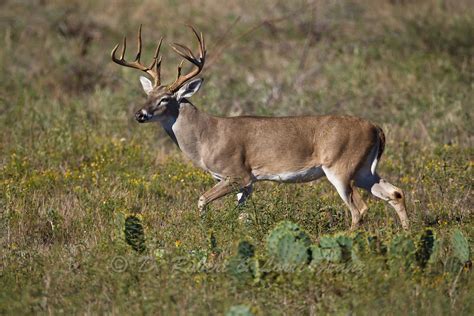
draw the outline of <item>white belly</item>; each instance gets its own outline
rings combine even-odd
[[[275,174],[265,174],[254,171],[253,174],[257,181],[261,181],[265,180],[283,182],[306,182],[313,181],[325,175],[321,167],[322,166],[319,166],[292,172],[287,172]]]

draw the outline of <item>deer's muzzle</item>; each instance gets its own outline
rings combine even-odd
[[[143,110],[140,110],[135,113],[135,117],[136,119],[139,123],[143,123],[147,121],[151,118],[152,114],[151,116],[146,110],[142,109]]]

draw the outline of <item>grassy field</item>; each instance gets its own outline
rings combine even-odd
[[[474,280],[469,260],[453,269],[448,256],[457,246],[445,246],[445,256],[421,265],[393,265],[392,242],[404,236],[418,242],[429,228],[438,239],[452,240],[454,231],[464,236],[472,255],[474,236],[473,198],[474,160],[474,7],[469,0],[383,1],[225,1],[147,1],[5,0],[0,5],[0,314],[110,313],[173,314],[305,314],[474,315]],[[191,101],[202,110],[218,115],[257,115],[350,114],[367,118],[383,127],[388,143],[379,167],[380,173],[405,191],[412,227],[404,234],[394,211],[385,203],[370,199],[368,216],[358,233],[377,239],[377,250],[357,264],[324,262],[293,271],[271,271],[244,277],[227,269],[248,241],[254,262],[262,265],[270,261],[266,243],[273,228],[284,219],[297,224],[315,245],[325,236],[349,235],[350,215],[332,186],[325,180],[301,185],[258,183],[251,199],[241,208],[236,208],[234,195],[213,203],[204,219],[197,212],[198,197],[215,183],[212,178],[187,162],[157,124],[138,125],[132,115],[145,99],[138,80],[139,73],[111,63],[109,52],[124,34],[133,39],[138,25],[142,23],[147,61],[158,38],[189,44],[192,38],[183,23],[191,23],[204,32],[209,53],[204,86]],[[168,47],[164,47],[164,80],[173,80],[179,58]],[[249,222],[238,221],[241,211],[250,214]]]

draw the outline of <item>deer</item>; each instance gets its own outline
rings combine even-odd
[[[334,187],[351,213],[351,230],[357,229],[369,208],[356,188],[364,189],[375,197],[385,201],[395,209],[403,229],[407,230],[409,226],[403,191],[378,175],[376,169],[385,147],[385,135],[380,127],[362,118],[345,115],[313,115],[278,117],[248,116],[221,117],[212,115],[200,110],[188,100],[202,87],[203,79],[198,77],[204,66],[207,52],[203,35],[192,26],[188,25],[198,42],[198,54],[180,43],[170,43],[171,47],[182,59],[178,66],[176,79],[171,84],[162,84],[160,73],[162,58],[160,54],[163,37],[158,42],[151,64],[146,66],[140,62],[142,43],[140,25],[138,32],[138,46],[135,61],[125,60],[126,40],[124,36],[120,57],[115,56],[120,44],[115,45],[111,53],[112,61],[122,66],[138,69],[150,76],[153,81],[144,76],[140,76],[140,82],[147,97],[145,102],[135,114],[135,119],[140,123],[158,122],[176,145],[193,164],[211,174],[218,183],[200,196],[197,204],[200,214],[204,213],[208,204],[228,194],[237,193],[237,205],[242,205],[251,195],[254,183],[261,181],[273,181],[285,183],[300,183],[313,181],[325,176]],[[182,68],[185,60],[191,64],[191,70],[183,75]]]

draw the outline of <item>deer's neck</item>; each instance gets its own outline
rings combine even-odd
[[[183,101],[173,114],[160,122],[165,131],[186,156],[199,166],[201,165],[200,151],[201,147],[205,141],[203,138],[212,127],[212,117],[206,113],[199,111],[193,104]]]

